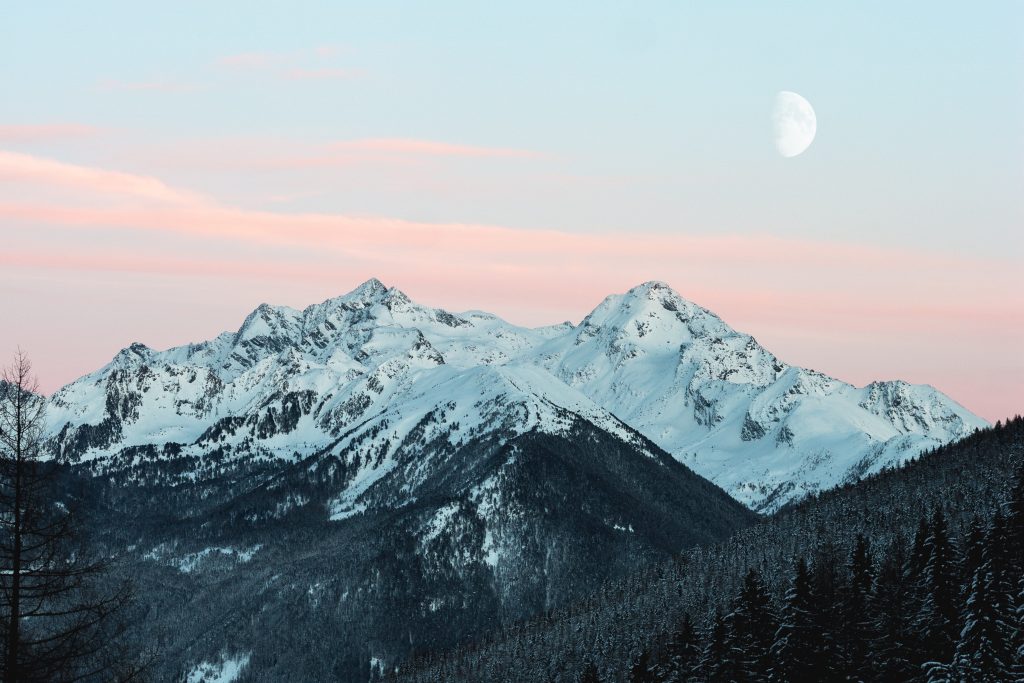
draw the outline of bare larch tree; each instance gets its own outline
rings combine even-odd
[[[19,350],[0,376],[0,629],[4,629],[0,650],[0,679],[6,683],[132,680],[139,672],[119,648],[124,625],[116,617],[129,599],[128,586],[101,589],[105,564],[83,545],[67,505],[59,501],[59,466],[45,458],[45,398],[40,394],[28,357]]]

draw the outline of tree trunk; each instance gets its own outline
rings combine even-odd
[[[12,538],[10,614],[9,619],[7,653],[5,671],[5,683],[15,683],[19,680],[20,628],[20,601],[22,550],[22,467],[24,451],[23,444],[24,431],[22,403],[25,399],[19,383],[15,409],[16,413],[16,428],[14,439],[14,499]]]

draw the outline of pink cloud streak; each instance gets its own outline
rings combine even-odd
[[[142,201],[127,207],[123,201],[108,207],[63,205],[56,203],[0,202],[0,215],[8,219],[56,225],[120,227],[135,230],[156,230],[176,234],[241,238],[271,245],[314,246],[346,252],[358,249],[409,250],[434,249],[467,256],[483,256],[503,260],[528,256],[566,268],[567,255],[612,258],[635,256],[662,261],[678,258],[701,261],[723,261],[741,267],[799,265],[810,271],[827,271],[842,263],[863,270],[885,270],[893,267],[941,269],[954,267],[991,275],[1012,264],[902,249],[781,238],[763,235],[609,234],[587,235],[549,230],[523,230],[497,226],[451,223],[428,224],[389,218],[317,214],[284,214],[222,206],[200,194],[172,187],[155,178],[65,163],[25,154],[0,151],[0,178],[52,187],[83,189],[121,199]]]
[[[375,275],[447,308],[492,308],[534,325],[582,316],[606,293],[623,290],[645,279],[662,279],[742,329],[759,330],[795,350],[775,347],[790,363],[823,358],[820,368],[829,371],[826,343],[854,354],[859,345],[876,345],[875,339],[915,339],[915,352],[903,363],[931,363],[943,368],[964,355],[962,348],[1005,345],[1008,358],[1024,339],[1024,301],[1015,264],[1008,260],[972,258],[915,250],[754,235],[702,235],[653,233],[585,234],[454,223],[423,223],[389,218],[307,213],[286,214],[229,206],[153,178],[0,151],[0,179],[48,192],[46,200],[29,200],[0,191],[0,232],[8,245],[0,259],[5,269],[22,272],[155,274],[180,279],[183,288],[195,290],[197,278],[218,280],[218,293],[252,305],[265,300],[281,302],[282,286],[295,294],[294,306],[346,291],[359,280]],[[1011,388],[993,396],[975,397],[970,406],[1011,405]],[[408,141],[361,141],[370,149],[425,149]],[[1003,383],[1023,379],[1021,368],[1008,367]],[[68,191],[90,193],[89,204],[67,195]],[[124,244],[110,245],[110,230],[125,236]],[[965,380],[951,381],[946,390],[974,386]],[[875,373],[888,362],[888,356],[874,359]],[[155,246],[171,242],[175,252]],[[985,409],[987,416],[999,416],[994,407]],[[44,237],[60,230],[60,240]],[[130,328],[115,333],[132,336]],[[846,370],[861,379],[860,370]]]
[[[56,140],[75,138],[90,137],[99,133],[99,129],[95,127],[81,124],[41,124],[37,125],[0,125],[0,143],[7,142],[32,142]]]
[[[222,66],[240,68],[253,68],[264,67],[280,60],[278,55],[267,53],[250,52],[228,55],[220,57],[216,60],[217,64]]]
[[[51,187],[74,188],[129,199],[187,204],[195,206],[204,203],[203,198],[198,194],[172,188],[156,178],[55,161],[31,155],[0,150],[0,178],[13,182],[32,183]]]
[[[221,56],[214,60],[215,66],[238,71],[265,72],[288,81],[339,80],[359,78],[365,75],[363,70],[359,69],[323,65],[323,60],[335,56],[339,51],[335,46],[319,46],[313,49],[289,53],[259,52],[246,52]],[[314,66],[307,65],[311,57],[320,64]]]

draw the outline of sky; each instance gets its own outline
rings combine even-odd
[[[96,1],[11,4],[0,27],[0,355],[22,348],[32,357],[46,392],[96,369],[134,340],[158,349],[209,338],[238,325],[261,301],[302,307],[351,290],[373,276],[422,303],[454,310],[484,309],[524,326],[579,320],[605,297],[648,280],[661,280],[755,338],[786,361],[858,383],[897,378],[933,385],[992,422],[1024,408],[1024,3],[618,2],[249,3],[241,1],[149,3]],[[817,112],[817,138],[801,155],[785,159],[775,150],[770,112],[777,91],[802,94]]]

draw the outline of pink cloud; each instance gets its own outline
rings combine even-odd
[[[390,169],[396,167],[421,168],[424,163],[453,159],[551,159],[547,153],[528,149],[497,146],[459,144],[430,140],[403,138],[377,138],[345,140],[323,144],[294,140],[247,138],[223,139],[197,140],[161,146],[156,153],[145,158],[143,162],[180,172],[197,169],[218,171],[287,170],[355,167],[365,165],[376,165]],[[414,179],[424,179],[424,174],[418,172]]]
[[[215,64],[229,69],[265,72],[286,80],[295,81],[318,80],[342,80],[358,78],[364,75],[363,70],[330,66],[325,66],[321,63],[314,66],[307,65],[311,60],[321,62],[338,54],[340,50],[334,46],[326,45],[307,50],[288,53],[250,52],[227,55],[217,58]]]
[[[142,204],[118,202],[101,207],[11,200],[0,204],[0,215],[34,222],[83,226],[109,226],[205,236],[240,237],[268,244],[311,245],[342,250],[378,248],[403,250],[442,249],[449,253],[509,260],[529,255],[537,263],[570,268],[574,256],[609,258],[637,257],[660,264],[680,259],[713,271],[716,262],[753,271],[800,264],[805,273],[826,275],[839,264],[860,272],[885,272],[897,265],[912,269],[940,270],[953,268],[988,275],[988,283],[1000,270],[998,262],[913,250],[791,239],[762,235],[702,235],[647,233],[590,235],[549,230],[526,230],[484,225],[453,223],[420,223],[398,219],[309,213],[282,214],[221,205],[197,193],[170,186],[156,178],[60,162],[26,154],[0,151],[0,176],[7,180],[59,188],[83,189],[123,200],[138,200]],[[418,141],[369,140],[351,144],[370,148],[426,150],[480,155],[483,149]],[[860,292],[873,288],[870,282],[861,284]]]
[[[13,182],[29,183],[47,186],[79,189],[107,195],[160,202],[185,203],[196,205],[203,201],[202,197],[195,193],[172,188],[161,181],[150,177],[60,162],[31,155],[0,150],[0,178]]]
[[[18,190],[0,190],[0,233],[6,245],[0,259],[5,272],[62,273],[75,280],[105,273],[173,278],[201,307],[212,280],[220,297],[229,297],[243,309],[264,300],[300,306],[347,290],[358,281],[374,275],[405,289],[416,299],[453,309],[486,308],[531,325],[580,318],[605,295],[650,279],[666,280],[685,296],[716,311],[737,328],[751,332],[784,358],[862,382],[894,375],[933,383],[992,419],[1013,410],[1024,370],[1015,360],[1024,341],[1024,298],[1013,259],[974,258],[917,250],[758,235],[716,235],[648,233],[583,234],[458,223],[426,223],[379,217],[258,211],[227,205],[152,178],[0,151],[0,188],[29,187],[46,192],[46,199],[24,198]],[[368,149],[449,151],[414,141],[358,141]],[[101,332],[127,338],[135,335],[126,327]],[[995,378],[981,389],[973,377],[981,373]],[[178,328],[178,343],[197,338]],[[965,363],[976,371],[969,377],[960,369]],[[88,203],[67,191],[88,193]],[[100,306],[85,300],[68,305]]]
[[[34,142],[73,138],[89,137],[99,133],[99,129],[95,127],[81,124],[39,124],[35,125],[0,125],[0,142]]]
[[[314,54],[320,58],[327,58],[335,56],[340,53],[340,47],[333,45],[321,45],[314,48]]]
[[[280,56],[275,54],[251,52],[252,53],[241,53],[219,57],[216,61],[218,65],[235,68],[256,68],[265,67],[280,60]]]

